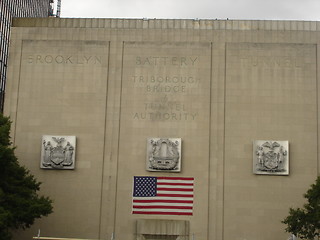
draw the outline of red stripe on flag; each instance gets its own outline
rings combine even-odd
[[[193,209],[193,207],[189,206],[166,206],[158,205],[160,206],[155,205],[151,206],[144,206],[134,205],[133,208],[146,209]]]
[[[184,191],[189,192],[189,191],[193,192],[193,189],[178,188],[157,188],[157,191]]]
[[[191,197],[189,198],[193,197],[193,194],[158,194],[155,196],[160,197]]]
[[[190,213],[186,212],[167,212],[151,211],[132,211],[133,214],[150,214],[165,215],[188,215],[192,216],[193,215],[190,211]]]
[[[171,185],[186,186],[192,186],[195,184],[191,183],[169,183],[161,182],[157,182],[157,185]]]
[[[193,201],[191,200],[138,200],[134,199],[133,202],[140,203],[156,203],[154,202],[163,203],[193,203]]]
[[[190,178],[176,177],[157,177],[157,179],[162,180],[178,180],[193,181],[194,179],[195,178]]]

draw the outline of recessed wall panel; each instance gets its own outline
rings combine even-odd
[[[226,48],[226,85],[225,116],[225,160],[224,225],[225,239],[241,238],[252,239],[261,239],[261,233],[270,231],[274,234],[285,237],[284,231],[285,225],[280,223],[288,213],[289,208],[292,204],[292,199],[299,201],[302,207],[303,202],[302,195],[317,175],[317,123],[316,46],[311,44],[227,43]],[[270,139],[270,141],[287,141],[290,146],[290,172],[288,176],[257,175],[253,174],[252,169],[253,154],[256,149],[253,145],[253,140]],[[268,153],[271,158],[272,148]]]
[[[91,41],[25,40],[22,43],[22,50],[20,66],[20,79],[16,79],[19,83],[18,92],[15,145],[19,146],[16,151],[19,158],[43,184],[41,186],[42,193],[53,198],[54,213],[42,221],[41,232],[54,236],[75,237],[76,234],[92,238],[98,238],[98,231],[100,211],[103,152],[104,145],[105,111],[106,106],[108,53],[109,46],[108,42]],[[71,136],[77,137],[76,163],[75,170],[48,170],[40,169],[42,135]],[[55,227],[62,219],[69,224],[65,224],[65,228]],[[82,219],[90,219],[90,226],[87,221]],[[66,232],[70,232],[69,236]]]
[[[134,219],[148,218],[175,219],[186,219],[194,224],[194,229],[200,236],[205,235],[206,225],[199,222],[205,222],[207,217],[208,201],[207,202],[208,193],[205,187],[208,181],[209,147],[210,88],[211,45],[208,43],[160,43],[138,42],[124,42],[124,48],[121,105],[118,181],[121,187],[118,191],[118,221],[117,228],[121,229],[122,224],[127,224]],[[194,177],[194,193],[193,216],[166,214],[153,215],[141,214],[131,214],[133,176],[149,176]],[[152,172],[146,170],[147,138],[181,138],[182,149],[181,156],[181,172],[162,171]]]

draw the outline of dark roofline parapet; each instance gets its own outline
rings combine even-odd
[[[308,31],[320,31],[320,22],[316,21],[300,21],[278,20],[231,20],[215,19],[217,20],[209,19],[141,19],[93,18],[14,18],[12,25],[14,27],[33,27],[66,28],[91,28],[138,29],[187,29],[210,30],[285,30]]]

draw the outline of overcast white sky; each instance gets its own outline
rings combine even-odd
[[[320,21],[320,0],[62,0],[61,5],[61,17],[100,18],[146,18],[169,19],[193,19],[197,18],[202,19],[250,19],[273,20],[305,20]]]

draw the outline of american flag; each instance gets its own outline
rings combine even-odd
[[[133,197],[133,207],[132,214],[150,214],[173,215],[193,215],[193,195],[194,177],[161,177],[139,176],[134,176]]]

